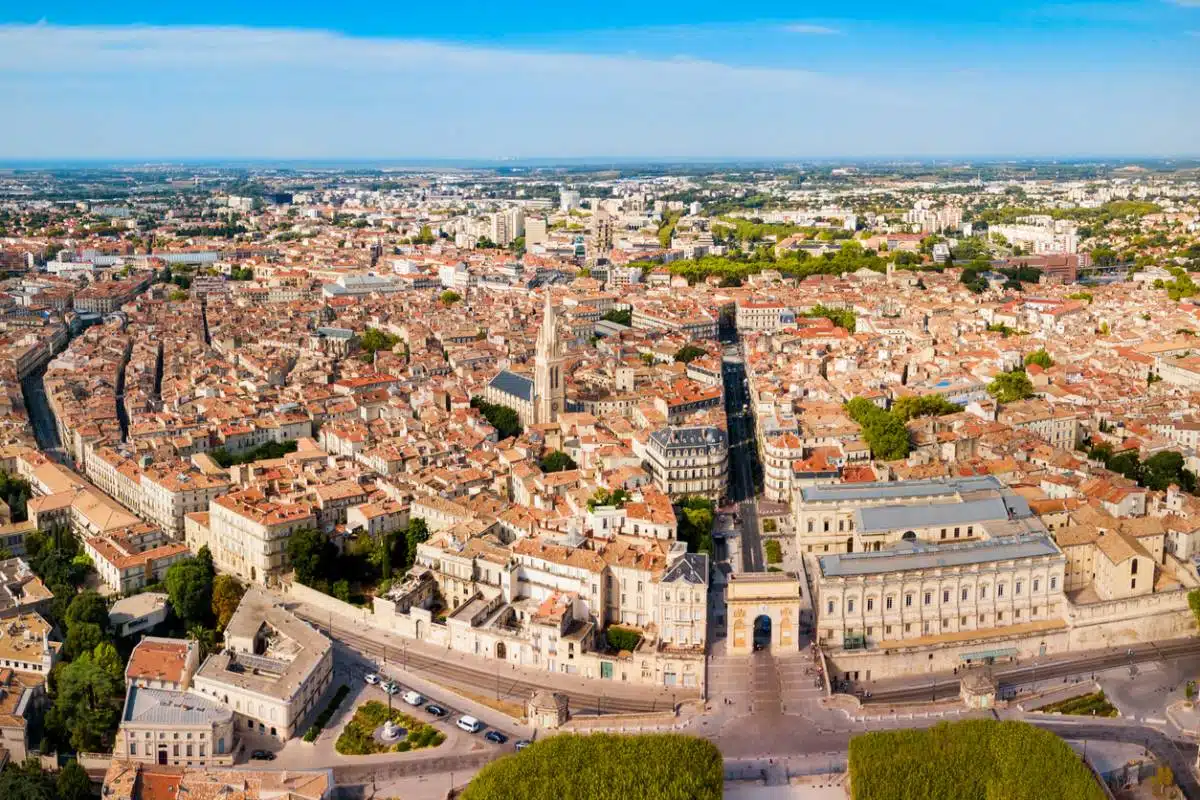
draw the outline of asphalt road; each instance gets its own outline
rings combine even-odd
[[[1083,655],[1077,658],[1039,663],[1034,662],[1006,668],[997,665],[993,673],[1001,685],[1018,685],[1072,677],[1131,664],[1146,663],[1200,655],[1200,639],[1189,638],[1160,644],[1148,643]],[[946,699],[959,696],[959,678],[943,674],[923,685],[893,690],[872,690],[872,698],[865,702],[869,705],[926,701],[933,698]]]
[[[21,383],[25,406],[40,450],[57,460],[62,461],[64,456],[55,418],[49,406],[43,380],[45,372],[44,366],[29,375]]]
[[[479,695],[487,695],[523,705],[534,691],[547,688],[545,684],[525,679],[526,672],[518,673],[498,662],[493,670],[477,668],[471,664],[434,656],[405,647],[387,646],[348,629],[333,625],[332,638],[371,658],[384,663],[394,662],[432,681]],[[631,696],[620,683],[588,681],[589,686],[596,685],[597,689],[574,690],[556,686],[555,690],[569,695],[572,715],[619,713],[636,713],[660,711],[670,707],[674,702],[693,699],[699,694],[696,689],[680,689],[674,694],[648,698]],[[329,618],[306,614],[302,609],[295,609],[296,615],[325,631]]]
[[[1050,731],[1065,739],[1115,741],[1138,744],[1153,752],[1160,762],[1165,762],[1170,766],[1178,785],[1187,798],[1200,798],[1200,786],[1192,769],[1196,756],[1196,744],[1172,739],[1157,729],[1145,726],[1102,724],[1087,722],[1078,723],[1056,719],[1028,719],[1033,724]]]
[[[741,536],[742,570],[748,572],[762,572],[765,566],[755,498],[756,490],[754,478],[757,456],[753,417],[744,410],[750,400],[744,384],[744,365],[735,346],[726,344],[723,366],[730,449],[729,497],[738,503],[742,529]]]

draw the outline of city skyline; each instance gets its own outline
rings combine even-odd
[[[1197,79],[1200,8],[1187,0],[1140,2],[984,5],[964,10],[936,2],[900,12],[872,2],[832,15],[829,9],[761,4],[750,12],[706,4],[689,7],[686,20],[620,4],[600,10],[523,6],[519,13],[469,4],[450,22],[436,9],[383,10],[366,16],[316,4],[239,6],[219,2],[197,9],[159,8],[135,2],[102,8],[55,2],[0,15],[0,97],[24,111],[25,124],[0,134],[0,159],[667,159],[1106,156],[1185,156],[1197,153],[1194,134],[1200,113],[1188,100]]]

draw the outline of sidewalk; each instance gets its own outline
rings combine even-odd
[[[456,665],[479,673],[480,690],[494,680],[500,666],[498,674],[549,690],[594,697],[600,695],[609,698],[669,705],[674,702],[686,702],[699,698],[699,690],[680,687],[669,688],[574,676],[509,664],[499,665],[496,661],[407,638],[303,603],[276,595],[279,600],[294,610],[298,609],[317,622],[323,632],[331,619],[335,639],[339,630],[350,632],[388,650],[388,665],[393,664],[393,659],[402,661],[405,654],[416,654],[444,663]]]

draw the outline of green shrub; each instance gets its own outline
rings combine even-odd
[[[464,800],[608,800],[613,798],[717,800],[722,797],[724,772],[721,754],[713,743],[701,738],[676,734],[622,735],[597,733],[588,735],[560,734],[539,741],[534,746],[486,765],[470,783],[462,796]]]
[[[432,726],[409,715],[400,709],[391,709],[390,716],[392,722],[408,731],[403,741],[389,747],[375,741],[373,733],[389,719],[389,708],[380,701],[369,701],[358,708],[353,718],[348,722],[335,744],[336,751],[343,755],[369,755],[388,751],[401,752],[439,746],[445,739],[445,735]]]
[[[321,728],[314,724],[306,731],[303,737],[303,741],[311,743],[317,739],[320,733]]]
[[[871,732],[855,737],[850,742],[849,774],[853,800],[889,800],[912,797],[964,800],[1100,800],[1106,796],[1088,768],[1062,739],[1047,731],[1018,721],[970,720],[953,723],[942,723],[928,730],[911,729]]]
[[[782,559],[782,548],[779,540],[769,540],[764,543],[764,548],[768,565],[781,563]]]
[[[640,633],[634,630],[617,626],[610,626],[606,631],[606,639],[608,644],[612,649],[630,651],[635,650],[642,637]]]

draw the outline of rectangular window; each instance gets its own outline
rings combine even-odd
[[[969,589],[964,587],[961,592],[961,600],[964,601],[968,600],[969,594],[968,595]]]
[[[1023,581],[1017,581],[1015,584],[1015,594],[1019,596],[1022,594],[1023,586]]]
[[[1053,575],[1050,579],[1050,589],[1055,590],[1057,586],[1057,577]],[[1137,563],[1136,558],[1133,563],[1135,564]]]
[[[1038,592],[1040,588],[1040,579],[1034,579],[1032,589],[1034,592]]]
[[[912,599],[913,599],[911,594],[906,594],[905,599],[905,607],[911,607],[912,603]]]
[[[129,747],[129,754],[132,756],[137,754],[137,742],[130,742]]]
[[[855,604],[853,599],[847,599],[847,613],[853,613]]]
[[[827,613],[832,614],[834,611],[834,601],[830,600],[827,605]]]
[[[979,595],[980,599],[985,599],[987,595],[987,586],[979,586]]]
[[[891,635],[892,633],[892,627],[891,625],[887,625],[886,627],[885,625],[885,635]]]
[[[868,598],[866,602],[866,609],[868,612],[873,611],[873,607],[874,603],[873,598]]]
[[[907,633],[911,631],[911,623],[905,623],[905,633]]]
[[[1000,583],[1002,584],[998,584],[997,591],[997,597],[1001,599],[1004,595],[1004,584]]]
[[[886,599],[886,609],[890,611],[893,607],[893,597],[889,595]]]
[[[931,603],[932,593],[928,591],[924,593],[924,605],[929,606]]]
[[[949,590],[943,590],[943,598],[942,603],[948,603],[949,601],[950,594]]]

